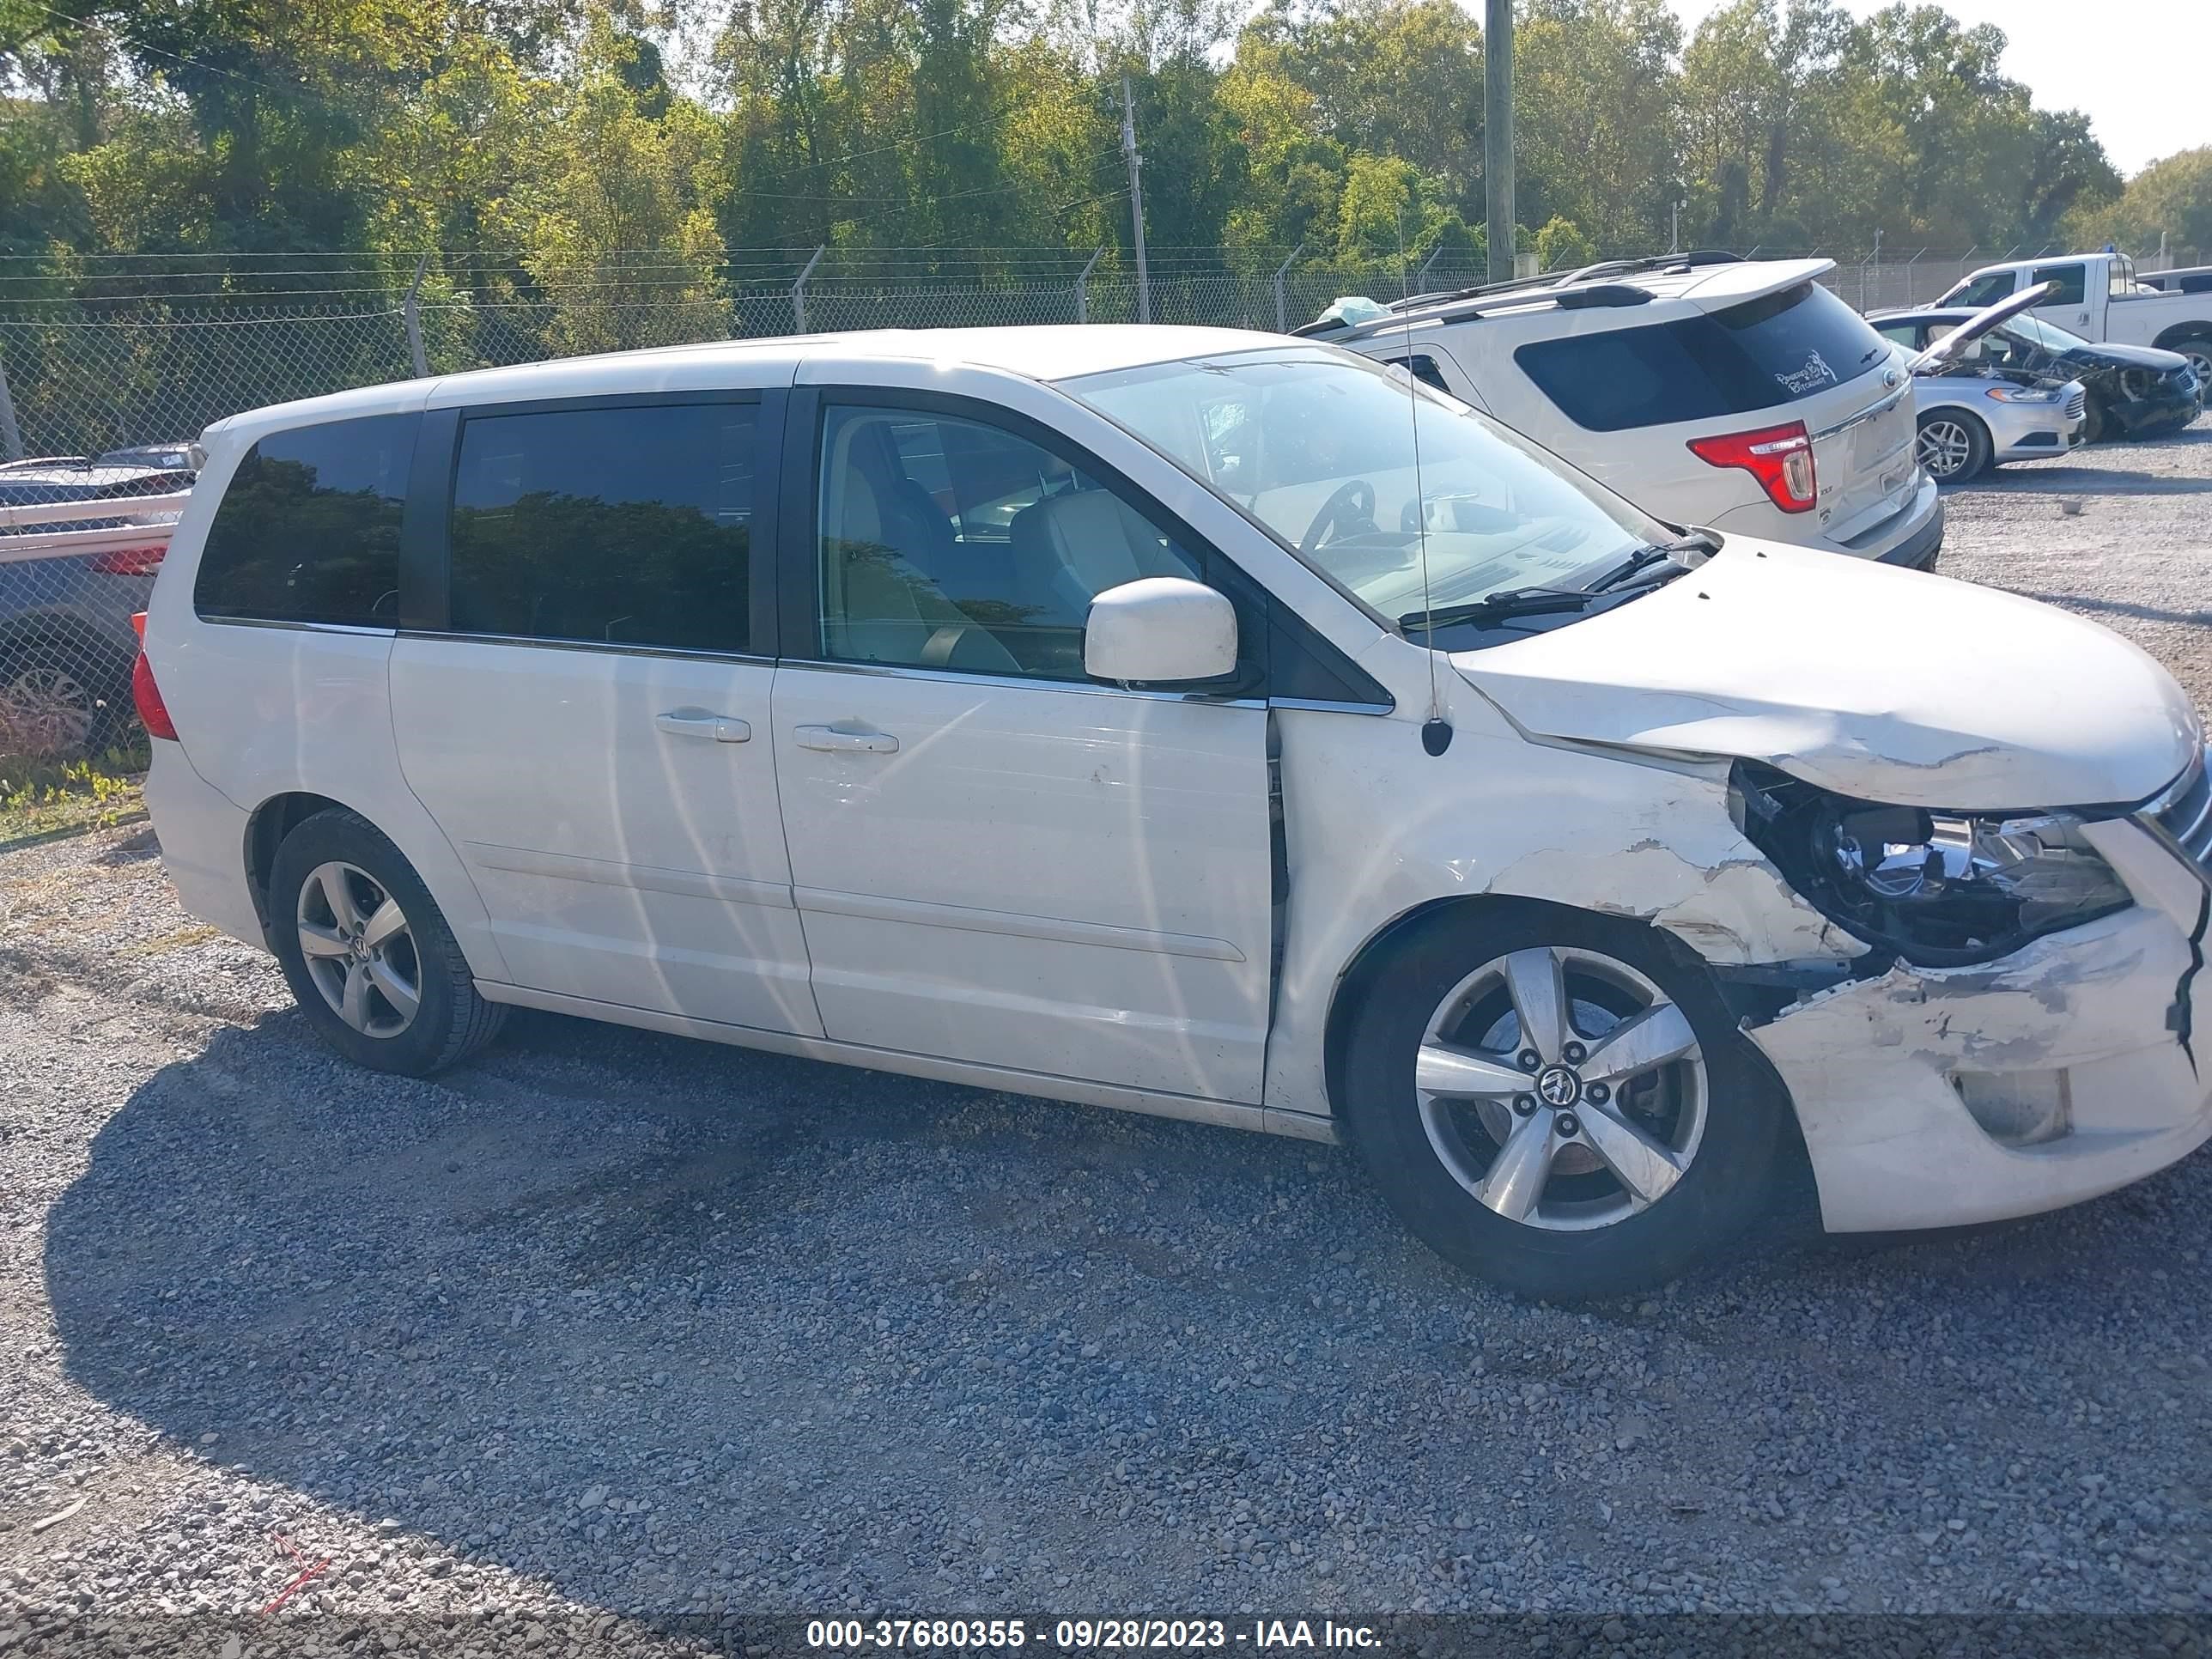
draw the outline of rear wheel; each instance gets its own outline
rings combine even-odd
[[[317,813],[295,827],[278,848],[269,879],[270,939],[298,1003],[325,1043],[365,1066],[414,1076],[429,1075],[468,1056],[495,1037],[507,1011],[481,998],[453,933],[421,879],[396,847],[364,818],[342,809]]]
[[[130,665],[118,650],[76,629],[38,628],[16,634],[0,645],[0,752],[37,760],[70,760],[104,750],[125,734],[134,714],[129,692]]]
[[[1989,465],[1993,447],[1986,428],[1971,415],[1941,409],[1921,416],[1918,423],[1918,459],[1932,478],[1943,484],[1960,483],[1976,477]]]
[[[2199,386],[2208,400],[2212,400],[2212,337],[2193,336],[2175,343],[2172,349],[2189,359],[2195,372]]]
[[[1650,927],[1549,905],[1514,903],[1472,920],[1448,912],[1397,942],[1364,1000],[1347,1052],[1346,1114],[1352,1137],[1394,1209],[1415,1233],[1450,1261],[1507,1288],[1554,1300],[1625,1293],[1668,1280],[1727,1243],[1771,1201],[1787,1107],[1778,1081],[1733,1024],[1707,973]]]

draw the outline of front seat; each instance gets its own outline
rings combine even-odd
[[[1109,490],[1091,489],[1041,499],[1016,514],[1009,526],[1018,603],[1032,613],[1027,619],[1032,624],[1082,629],[1092,599],[1105,590],[1143,577],[1164,575],[1198,576],[1196,568]]]
[[[848,454],[823,534],[830,556],[825,569],[828,648],[842,659],[1006,673],[1018,672],[1015,660],[999,641],[961,611],[885,537],[899,533],[896,522],[887,528],[877,486]]]

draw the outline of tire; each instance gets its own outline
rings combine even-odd
[[[1714,1256],[1770,1207],[1779,1192],[1790,1105],[1779,1079],[1736,1027],[1708,972],[1686,947],[1644,925],[1536,902],[1514,901],[1475,915],[1447,909],[1396,939],[1362,999],[1346,1050],[1344,1109],[1349,1136],[1392,1208],[1407,1227],[1445,1260],[1503,1288],[1553,1302],[1626,1294],[1666,1282]],[[1686,1037],[1690,1049],[1656,1065],[1610,1071],[1601,1028],[1611,1019],[1626,1030],[1641,1012],[1654,1052]],[[1541,1012],[1523,1025],[1521,986],[1545,983],[1543,963],[1557,963],[1571,1012],[1568,1031],[1547,1036]],[[1528,1078],[1527,1042],[1539,1062],[1526,1094],[1490,1095],[1500,1068]],[[1529,1180],[1500,1179],[1510,1147],[1518,1147]],[[1642,1197],[1616,1171],[1634,1170]]]
[[[458,1063],[490,1042],[504,1023],[507,1008],[483,999],[453,935],[424,884],[398,849],[368,821],[349,810],[316,812],[287,834],[273,860],[268,888],[270,944],[295,996],[319,1037],[343,1056],[373,1070],[425,1077]],[[416,994],[411,1011],[402,992]]]
[[[2195,369],[2200,388],[2203,390],[2207,401],[2212,401],[2212,336],[2193,335],[2177,340],[2168,348],[2188,357]]]
[[[1938,409],[1919,416],[1917,456],[1922,465],[1939,484],[1960,484],[1973,478],[1989,468],[1993,446],[1986,427],[1973,416],[1955,410]]]
[[[100,754],[125,737],[136,716],[130,685],[131,659],[118,647],[76,627],[63,624],[29,627],[0,641],[0,752],[58,762]]]
[[[2084,447],[2107,441],[2113,434],[2113,424],[2102,398],[2093,391],[2087,398],[2081,441]]]

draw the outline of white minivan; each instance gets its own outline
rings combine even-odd
[[[1354,1145],[1407,1224],[1451,1261],[1530,1294],[1607,1294],[1667,1279],[1736,1236],[1806,1158],[1830,1229],[1897,1229],[2018,1215],[2103,1193],[2177,1160],[2212,1133],[2197,1023],[2212,803],[2196,714],[2170,678],[2132,645],[2050,607],[1917,573],[1660,523],[1465,405],[1335,347],[1225,330],[1096,327],[854,335],[616,355],[366,389],[221,422],[153,597],[136,682],[155,752],[148,796],[168,868],[188,909],[276,955],[312,1028],[362,1064],[418,1075],[462,1060],[518,1005],[961,1083]]]

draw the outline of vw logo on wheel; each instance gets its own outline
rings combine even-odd
[[[1536,1091],[1546,1104],[1557,1109],[1573,1105],[1581,1096],[1581,1083],[1576,1073],[1565,1066],[1555,1065],[1544,1069],[1536,1079]]]

